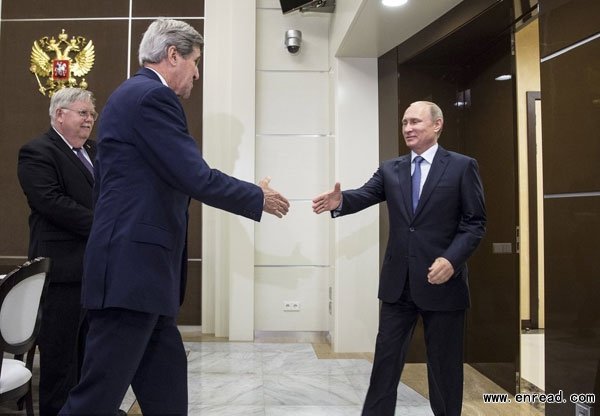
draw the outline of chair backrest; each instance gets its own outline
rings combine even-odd
[[[50,258],[37,258],[24,264],[11,272],[0,282],[0,343],[3,351],[15,354],[22,354],[28,351],[35,341],[39,330],[41,313],[41,303],[48,285],[47,273],[50,267]]]

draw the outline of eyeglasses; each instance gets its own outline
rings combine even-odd
[[[67,108],[61,108],[64,110],[73,111],[79,114],[79,116],[83,118],[84,119],[88,119],[86,118],[90,117],[95,121],[96,121],[98,117],[98,113],[94,111],[80,110],[75,110]]]

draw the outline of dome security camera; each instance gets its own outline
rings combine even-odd
[[[302,32],[299,30],[289,30],[285,32],[285,38],[284,43],[289,53],[294,55],[299,52],[302,41]]]

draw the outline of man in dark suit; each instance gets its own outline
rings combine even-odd
[[[380,320],[370,384],[362,412],[362,416],[394,416],[397,388],[405,361],[406,354],[419,314],[423,319],[426,345],[430,403],[435,416],[456,416],[461,414],[463,383],[463,342],[465,311],[469,305],[469,297],[466,262],[478,245],[484,234],[486,218],[482,186],[476,161],[466,156],[445,150],[437,144],[443,125],[442,110],[432,102],[415,102],[408,107],[402,119],[404,140],[412,153],[382,163],[371,179],[359,189],[341,192],[339,183],[329,192],[320,195],[313,200],[313,210],[317,213],[331,211],[334,217],[355,213],[377,203],[387,201],[389,216],[389,238],[380,276],[379,297],[381,301]]]
[[[187,415],[187,362],[182,340],[175,319],[185,293],[186,247],[189,197],[215,207],[258,221],[264,211],[280,217],[288,212],[289,202],[268,186],[269,180],[262,180],[259,186],[236,179],[208,166],[188,131],[185,114],[178,97],[189,98],[195,80],[199,79],[202,36],[187,23],[170,19],[159,19],[150,25],[144,35],[139,48],[140,71],[115,90],[104,108],[99,127],[97,162],[95,168],[97,199],[94,220],[84,260],[83,305],[87,310],[89,327],[81,380],[71,393],[60,415],[114,415],[130,383],[144,415]]]
[[[51,127],[46,133],[24,145],[20,150],[18,161],[18,177],[31,209],[29,220],[30,231],[29,250],[28,254],[31,259],[40,256],[52,258],[52,265],[49,275],[50,283],[43,309],[41,330],[38,340],[40,355],[40,370],[39,403],[41,416],[55,416],[66,400],[69,390],[75,385],[79,360],[76,355],[77,333],[81,315],[81,288],[83,256],[92,222],[92,190],[94,182],[91,164],[95,156],[95,142],[88,140],[97,116],[92,92],[75,88],[65,88],[58,91],[51,97],[49,110]]]

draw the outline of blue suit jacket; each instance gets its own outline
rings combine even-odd
[[[89,309],[115,307],[170,316],[175,316],[183,299],[185,289],[186,251],[189,197],[215,207],[259,221],[261,217],[263,205],[263,192],[257,185],[238,180],[208,166],[188,130],[185,115],[179,99],[171,89],[162,84],[154,72],[144,68],[117,88],[108,100],[100,119],[94,190],[96,199],[94,219],[85,255],[82,296],[83,306]]]
[[[466,262],[484,236],[486,219],[483,191],[476,161],[466,156],[445,150],[440,146],[437,151],[422,191],[416,211],[412,213],[411,180],[411,165],[410,154],[384,162],[370,180],[358,190],[343,191],[343,203],[340,215],[350,214],[382,201],[387,201],[389,216],[389,238],[380,276],[379,298],[386,302],[394,302],[399,299],[408,276],[413,300],[421,309],[437,311],[466,309],[469,305],[469,295]],[[437,257],[449,259],[456,272],[446,283],[439,285],[430,284],[427,280],[428,269]]]

